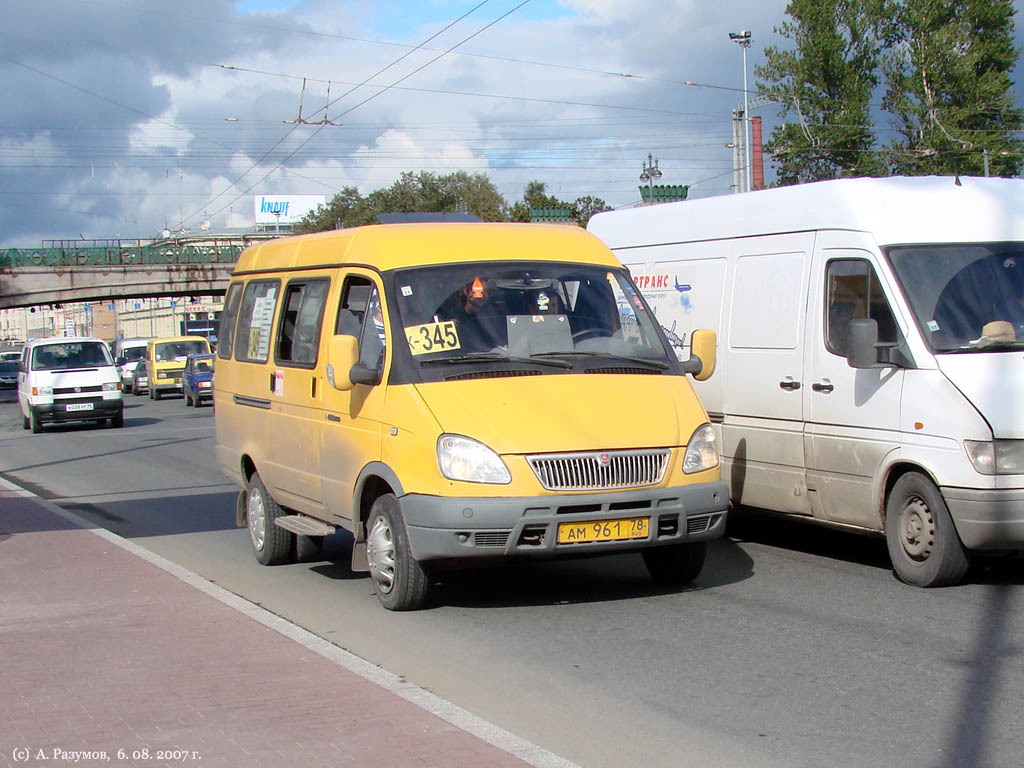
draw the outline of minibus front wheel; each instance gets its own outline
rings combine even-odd
[[[890,493],[886,504],[885,531],[888,550],[897,577],[906,583],[922,587],[938,587],[959,583],[968,570],[969,561],[940,491],[928,477],[918,472],[909,472],[898,479]]]
[[[425,600],[429,583],[425,569],[412,555],[400,502],[394,494],[384,494],[376,499],[372,505],[367,523],[366,547],[369,570],[379,600],[385,609],[396,611],[417,610]]]
[[[706,542],[694,542],[649,548],[642,551],[644,562],[653,580],[660,584],[679,586],[687,585],[698,576],[704,564],[706,552]]]

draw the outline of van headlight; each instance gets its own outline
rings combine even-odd
[[[482,483],[506,484],[511,482],[510,472],[496,453],[485,445],[466,437],[444,434],[437,441],[437,455],[439,467],[443,476],[451,480]]]
[[[53,390],[52,386],[39,386],[37,387],[32,387],[31,392],[32,396],[53,396]]]
[[[1009,440],[977,441],[965,440],[964,443],[969,459],[977,472],[987,475],[1024,474],[1024,440]]]
[[[121,382],[107,382],[102,385],[103,391],[113,391],[120,390],[122,387]]]
[[[684,473],[690,474],[711,469],[719,465],[719,457],[713,427],[706,423],[699,427],[693,434],[688,443],[682,465]]]

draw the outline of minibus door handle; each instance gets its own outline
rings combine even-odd
[[[834,390],[834,386],[826,380],[822,382],[817,382],[812,385],[812,388],[815,392],[828,393],[832,392]]]
[[[792,379],[791,377],[786,377],[784,380],[780,381],[779,385],[783,390],[794,391],[800,389],[801,383]]]
[[[271,372],[269,375],[269,390],[272,394],[275,389],[275,373]]]

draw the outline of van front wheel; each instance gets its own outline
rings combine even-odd
[[[254,473],[250,480],[246,500],[246,520],[255,556],[261,565],[276,565],[290,561],[293,550],[293,534],[275,525],[274,521],[284,513],[280,506],[276,503],[266,490],[258,474]]]
[[[379,600],[385,609],[396,611],[417,610],[425,600],[429,583],[425,570],[412,554],[399,501],[394,494],[384,494],[373,503],[367,524],[367,558],[371,577]]]
[[[645,549],[642,553],[643,560],[653,580],[660,584],[680,586],[690,583],[699,575],[704,563],[706,552],[706,542],[693,542]]]
[[[960,582],[968,570],[969,560],[956,531],[947,507],[939,490],[932,481],[921,473],[909,472],[896,482],[887,500],[885,525],[887,546],[896,575],[904,582],[915,586],[932,587],[952,585]]]

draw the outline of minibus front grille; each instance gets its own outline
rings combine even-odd
[[[541,375],[541,372],[537,370],[484,370],[452,375],[445,378],[446,381],[493,378],[508,377],[531,376]]]
[[[655,449],[561,454],[550,454],[525,457],[543,487],[548,490],[559,491],[582,491],[623,489],[656,485],[663,479],[670,455],[669,449]]]
[[[493,531],[476,531],[474,534],[474,546],[478,547],[493,548],[503,548],[506,544],[511,531],[505,530],[497,530]]]

